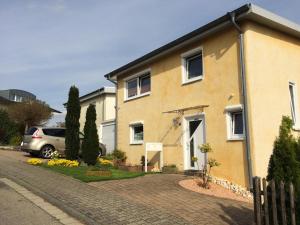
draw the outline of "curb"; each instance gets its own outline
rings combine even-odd
[[[11,176],[7,174],[6,173],[7,178],[8,178],[12,181],[22,186],[33,193],[34,194],[40,197],[49,203],[66,213],[75,218],[83,223],[87,225],[93,225],[97,224],[96,221],[84,214],[75,210],[68,206],[63,202],[52,196],[39,190],[39,189],[34,187],[25,181],[23,180],[18,180]]]
[[[23,196],[24,197],[43,210],[53,217],[57,219],[58,221],[64,225],[85,225],[73,218],[55,206],[49,203],[42,198],[34,194],[30,191],[22,186],[21,186],[7,178],[0,178],[0,182],[1,181]]]
[[[20,151],[20,147],[18,146],[0,146],[0,150],[13,151]]]

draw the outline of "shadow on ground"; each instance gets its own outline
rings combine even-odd
[[[243,206],[237,207],[232,205],[228,206],[221,204],[219,204],[220,207],[224,213],[218,216],[227,224],[246,225],[251,225],[255,224],[253,220],[253,211],[250,209]],[[247,221],[247,223],[244,222]]]

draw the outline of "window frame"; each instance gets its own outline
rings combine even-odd
[[[244,114],[243,106],[241,105],[231,105],[233,106],[228,106],[225,108],[226,114],[227,132],[227,140],[229,141],[233,141],[244,140],[245,136],[245,124],[244,117],[243,112]],[[243,123],[243,134],[234,134],[234,121],[233,114],[240,112],[242,113]]]
[[[182,85],[187,84],[204,79],[204,73],[205,75],[204,68],[204,64],[203,51],[203,47],[201,46],[196,48],[195,48],[186,52],[182,54],[181,53],[181,58],[182,76]],[[199,55],[197,54],[201,54],[202,60],[202,75],[192,78],[189,79],[188,76],[188,59],[193,57],[194,56]]]
[[[297,86],[295,82],[291,82],[290,80],[289,85],[289,94],[290,100],[289,98],[290,104],[291,116],[293,123],[293,129],[296,130],[300,130],[300,125],[299,110],[298,99]],[[290,86],[291,88],[292,86],[292,92],[293,96],[291,96]]]
[[[129,124],[130,132],[129,131],[130,135],[130,145],[142,145],[144,142],[144,125],[143,121],[135,121],[137,122],[133,122]],[[134,140],[134,128],[138,126],[142,126],[143,128],[143,140]]]
[[[151,83],[152,85],[151,78],[151,69],[148,68],[148,69],[141,71],[138,73],[128,77],[125,79],[124,80],[125,84],[124,93],[124,101],[128,101],[134,99],[149,95],[151,94]],[[128,82],[132,81],[133,80],[137,80],[137,95],[130,97],[128,97]],[[143,93],[141,93],[141,78],[148,76],[149,74],[150,80],[150,91]]]

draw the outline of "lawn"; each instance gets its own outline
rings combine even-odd
[[[142,176],[146,173],[142,172],[130,172],[112,168],[108,169],[112,172],[112,176],[88,176],[87,177],[86,172],[91,169],[87,166],[70,167],[58,166],[49,166],[45,164],[42,164],[41,167],[73,177],[84,182],[90,182],[97,181],[112,180],[125,179],[132,178],[140,176]]]

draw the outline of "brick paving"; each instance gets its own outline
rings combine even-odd
[[[25,187],[79,220],[87,224],[169,224],[246,224],[252,224],[252,207],[250,204],[207,196],[192,192],[184,189],[178,185],[178,181],[185,178],[181,175],[149,175],[142,177],[126,180],[101,182],[95,183],[89,185],[69,177],[46,170],[42,168],[31,166],[24,163],[20,152],[10,153],[0,150],[0,177],[6,177]]]

